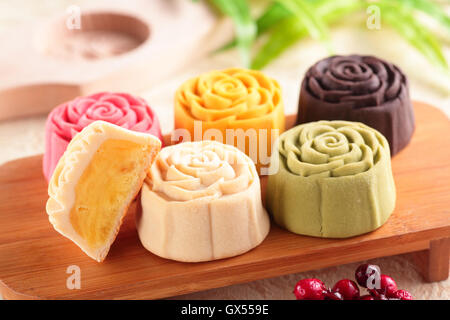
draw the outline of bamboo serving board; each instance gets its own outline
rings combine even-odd
[[[271,230],[265,241],[258,247],[243,255],[218,261],[199,263],[181,263],[157,257],[144,249],[139,241],[134,222],[135,206],[131,207],[117,238],[104,262],[98,263],[88,257],[72,242],[58,234],[49,223],[45,209],[47,197],[47,185],[42,173],[42,156],[29,157],[10,162],[0,167],[0,292],[8,299],[135,299],[161,298],[287,274],[409,252],[417,252],[426,280],[435,281],[446,279],[449,271],[450,219],[450,121],[441,111],[421,103],[415,103],[417,123],[416,130],[410,145],[391,160],[397,191],[397,202],[395,211],[385,225],[371,233],[347,239],[323,239],[297,235],[283,230],[272,224]],[[68,277],[67,268],[74,265],[81,269],[81,288],[69,290],[66,285]],[[292,124],[294,117],[290,116],[287,120]],[[263,187],[267,179],[262,178]]]
[[[156,84],[186,65],[205,55],[228,39],[232,30],[224,25],[218,29],[216,16],[205,3],[182,0],[132,0],[122,1],[100,0],[89,6],[74,7],[66,13],[63,8],[57,16],[16,27],[0,34],[0,42],[2,46],[0,53],[0,120],[46,113],[59,104],[79,96],[101,91],[123,91],[137,94],[144,89]],[[210,36],[214,30],[214,37]]]

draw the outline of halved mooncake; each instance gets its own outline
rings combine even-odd
[[[198,142],[187,142],[164,148],[158,155],[142,188],[141,197],[142,212],[137,214],[137,228],[140,239],[145,248],[157,255],[162,257],[185,262],[194,262],[214,260],[238,255],[250,250],[260,244],[268,234],[270,226],[268,214],[262,206],[259,177],[251,159],[235,147],[212,141],[200,141]]]
[[[297,234],[331,238],[345,238],[369,232],[381,226],[395,209],[396,192],[391,167],[389,146],[385,137],[377,131],[361,123],[342,121],[319,121],[296,126],[281,135],[272,159],[266,194],[267,208],[272,214],[276,223]]]
[[[95,121],[85,128],[73,138],[57,165],[50,180],[48,190],[49,197],[46,208],[51,223],[57,231],[74,242],[90,257],[100,262],[104,260],[119,230],[123,218],[127,211],[128,207],[139,191],[150,167],[161,146],[160,140],[152,135],[133,131],[102,121]]]

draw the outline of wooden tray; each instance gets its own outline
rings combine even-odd
[[[132,207],[106,260],[100,264],[89,258],[69,240],[59,235],[49,224],[45,208],[47,185],[41,171],[41,155],[10,162],[0,167],[0,290],[5,298],[82,299],[136,299],[161,298],[265,278],[402,253],[420,251],[426,278],[431,281],[447,279],[449,269],[450,209],[450,124],[448,118],[438,109],[416,102],[417,129],[410,145],[393,159],[392,163],[398,195],[396,209],[386,224],[377,230],[368,234],[343,240],[325,239],[295,235],[273,225],[267,239],[257,248],[241,256],[212,262],[188,264],[162,259],[145,250],[139,242],[134,223],[134,207]],[[81,268],[81,289],[68,290],[66,286],[67,268],[75,264]]]

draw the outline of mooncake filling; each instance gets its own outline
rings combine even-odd
[[[115,139],[111,139],[104,142],[94,155],[90,163],[82,175],[75,189],[75,203],[70,213],[70,220],[77,233],[86,240],[89,245],[95,248],[103,245],[115,229],[117,222],[117,218],[130,200],[130,191],[136,189],[140,182],[140,174],[147,164],[146,157],[148,147],[133,142]]]

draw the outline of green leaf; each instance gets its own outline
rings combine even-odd
[[[251,69],[261,69],[278,56],[287,48],[308,34],[307,30],[301,22],[295,17],[292,17],[285,19],[275,27],[268,40],[265,44],[259,51],[254,58],[251,65]]]
[[[397,0],[398,3],[413,9],[420,11],[426,14],[432,18],[437,21],[450,32],[450,16],[446,14],[446,13],[440,6],[433,2],[428,0]]]
[[[276,1],[293,13],[302,23],[312,38],[320,41],[325,43],[329,49],[331,49],[330,40],[328,29],[326,25],[320,16],[316,12],[314,8],[307,1],[301,0],[278,0]]]
[[[253,59],[251,67],[255,69],[260,69],[268,64],[290,46],[302,38],[308,35],[307,29],[301,21],[295,17],[291,17],[285,19],[274,27],[269,38]],[[364,4],[363,1],[357,0],[343,0],[339,1],[320,0],[314,1],[317,14],[323,19],[325,23],[331,23],[337,21],[347,14],[363,8]]]
[[[291,15],[290,11],[286,10],[283,6],[276,2],[273,2],[257,20],[256,22],[257,28],[257,33],[256,37],[262,34],[268,30],[281,20]],[[232,48],[236,46],[237,42],[236,38],[214,51],[214,53],[221,52]]]
[[[358,10],[366,7],[366,3],[365,0],[342,0],[338,1],[326,0],[312,0],[316,4],[315,6],[317,14],[322,17],[327,24],[339,21],[341,18],[350,13],[356,12]]]
[[[381,1],[376,4],[380,6],[381,12],[381,19],[393,27],[396,31],[429,60],[433,64],[448,70],[448,65],[439,42],[432,33],[428,31],[426,27],[419,22],[414,17],[414,12],[410,8],[403,6],[391,1]]]
[[[263,14],[257,19],[257,23],[258,35],[259,35],[265,32],[275,25],[283,19],[287,17],[292,15],[292,13],[284,7],[284,6],[277,2],[273,2]]]
[[[450,31],[450,17],[436,4],[429,0],[379,0],[375,2],[363,0],[278,0],[271,3],[264,13],[256,21],[257,30],[255,34],[259,35],[271,29],[271,34],[264,46],[259,50],[251,64],[252,68],[262,68],[284,51],[288,47],[309,34],[314,38],[327,43],[329,38],[326,24],[339,20],[346,14],[371,4],[379,5],[383,9],[381,17],[386,23],[390,25],[403,37],[432,63],[449,70],[447,62],[437,39],[426,27],[416,20],[414,16],[419,11],[426,14],[443,25],[446,29]],[[220,49],[221,50],[233,47],[238,43],[239,37]],[[241,52],[245,47],[241,37],[239,44]],[[248,59],[251,42],[254,37],[246,49]],[[215,2],[219,0],[209,0]]]
[[[285,18],[293,16],[292,12],[287,9],[281,4],[275,1],[270,4],[260,17],[256,20],[257,28],[257,37],[268,31],[275,26]],[[319,10],[317,14],[322,15],[334,10],[334,14],[341,16],[347,10],[349,2],[353,5],[357,4],[362,5],[363,0],[345,0],[341,1],[319,0],[309,0],[308,2],[313,6]],[[215,53],[230,49],[237,45],[236,39],[234,39],[218,49],[214,51]],[[339,8],[344,12],[339,12]],[[336,7],[338,10],[335,10]]]
[[[236,42],[240,52],[242,61],[245,67],[248,67],[250,63],[250,50],[256,35],[256,24],[250,14],[250,10],[246,1],[247,0],[210,0],[222,13],[230,17],[233,21],[235,28],[236,38]]]

